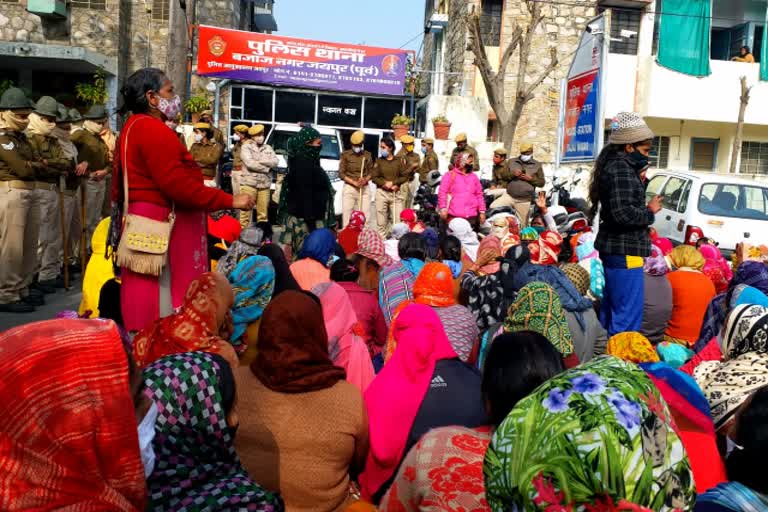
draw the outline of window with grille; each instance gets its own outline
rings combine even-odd
[[[170,0],[152,0],[152,21],[168,21],[169,19]]]
[[[90,9],[93,10],[106,10],[106,0],[72,0],[71,4],[73,7]],[[4,0],[2,1],[8,1]]]
[[[741,165],[740,167],[741,173],[750,174],[768,174],[768,143],[762,142],[752,142],[746,141],[742,143],[741,156]]]
[[[10,3],[15,4],[19,3],[19,0],[0,0],[0,3]]]
[[[611,30],[610,53],[630,55],[637,55],[638,51],[638,37],[640,29],[642,15],[642,11],[634,9],[613,9],[611,19]],[[622,31],[633,32],[635,35],[622,35]]]
[[[670,137],[655,137],[653,140],[653,144],[649,156],[650,167],[659,169],[666,169],[668,166],[669,157]]]
[[[503,0],[483,0],[480,21],[480,25],[483,43],[486,46],[496,47],[500,46],[501,31],[503,7]]]

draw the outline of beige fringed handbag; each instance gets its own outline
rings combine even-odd
[[[156,276],[160,275],[167,261],[169,242],[175,219],[175,204],[166,221],[160,221],[136,214],[128,214],[129,194],[127,159],[127,149],[129,134],[135,123],[128,129],[123,147],[121,148],[124,195],[124,225],[117,252],[116,261],[118,266],[125,267],[136,273]]]

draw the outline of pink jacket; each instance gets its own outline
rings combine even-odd
[[[440,210],[448,208],[448,215],[452,217],[470,218],[476,216],[480,213],[484,213],[486,209],[482,186],[478,177],[475,173],[466,173],[454,167],[442,178],[438,195],[438,205]],[[452,196],[449,205],[448,195]]]

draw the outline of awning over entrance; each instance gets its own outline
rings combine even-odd
[[[80,47],[61,45],[40,44],[20,42],[0,42],[0,68],[15,68],[21,66],[32,71],[42,70],[41,71],[90,74],[100,68],[104,69],[107,73],[113,76],[117,74],[117,59],[107,57],[102,54]],[[19,61],[23,58],[23,63]]]

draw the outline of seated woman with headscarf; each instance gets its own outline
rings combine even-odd
[[[567,263],[562,266],[560,270],[571,283],[582,297],[590,301],[590,308],[579,311],[570,311],[567,305],[570,301],[561,299],[577,355],[582,363],[590,360],[594,357],[604,354],[608,340],[607,333],[601,324],[594,309],[594,305],[588,297],[590,280],[588,272],[582,267],[575,263]],[[565,290],[557,293],[567,293]],[[554,289],[559,290],[559,285]]]
[[[481,379],[477,371],[459,360],[446,336],[440,319],[432,309],[425,305],[413,304],[404,309],[396,321],[394,336],[398,346],[391,358],[364,394],[370,425],[370,452],[359,480],[363,497],[377,503],[388,489],[402,460],[414,444],[427,432],[433,428],[454,425],[472,428],[487,424],[487,418],[483,409],[480,386]]]
[[[328,349],[329,357],[334,364],[344,369],[346,373],[346,380],[354,385],[363,393],[375,376],[371,358],[366,345],[362,337],[363,331],[349,297],[343,287],[333,282],[319,284],[312,289],[312,293],[320,299],[327,334],[329,342]]]
[[[336,241],[332,232],[327,229],[317,229],[307,236],[298,255],[298,260],[290,265],[291,272],[302,289],[308,291],[318,284],[330,281],[330,273],[329,266],[336,247]]]
[[[598,301],[602,300],[605,286],[605,278],[603,265],[599,257],[599,252],[594,248],[595,238],[594,232],[587,232],[581,234],[578,238],[577,246],[575,251],[578,262],[589,274],[590,278],[590,283],[588,297],[593,300]]]
[[[201,352],[169,355],[144,368],[145,393],[154,401],[157,408],[154,442],[155,468],[147,481],[149,501],[147,509],[166,511],[188,509],[192,503],[196,509],[225,510],[264,510],[277,511],[285,509],[279,494],[267,491],[249,477],[235,450],[235,434],[239,422],[236,407],[236,388],[232,370],[228,363],[218,355]]]
[[[352,211],[347,226],[338,233],[338,242],[344,251],[346,256],[353,254],[357,251],[358,245],[358,241],[360,234],[365,226],[366,222],[366,217],[364,213],[360,211]]]
[[[475,261],[465,266],[465,271],[461,278],[461,284],[463,295],[467,300],[467,306],[474,316],[477,327],[481,333],[503,319],[508,303],[505,299],[504,287],[499,259],[502,257],[501,242],[496,236],[491,235],[484,238],[479,247]]]
[[[240,363],[247,366],[256,358],[259,326],[264,309],[272,298],[275,284],[275,271],[270,259],[264,256],[250,256],[239,263],[227,277],[233,289],[235,300],[232,309],[233,330],[230,339],[233,346],[240,357]]]
[[[264,234],[262,229],[255,226],[251,226],[241,231],[239,238],[231,244],[225,255],[219,259],[215,270],[220,273],[226,275],[230,273],[243,259],[257,254],[263,242]]]
[[[278,245],[272,244],[266,244],[259,249],[257,255],[269,258],[274,269],[275,275],[274,283],[273,298],[285,291],[291,290],[298,291],[302,289],[296,281],[291,272],[283,250]]]
[[[402,237],[411,232],[406,223],[399,223],[392,226],[390,237],[384,242],[386,254],[394,261],[400,261],[399,250],[398,251],[399,242],[402,238]]]
[[[738,415],[735,429],[730,435],[732,446],[725,463],[729,482],[720,484],[697,497],[695,512],[736,512],[768,510],[768,483],[765,477],[765,462],[768,457],[768,446],[765,433],[768,428],[768,388],[763,387],[754,393]]]
[[[463,251],[463,259],[472,264],[476,259],[480,243],[476,234],[469,222],[463,218],[453,218],[448,224],[446,233],[455,237],[461,242]]]
[[[697,248],[705,259],[705,263],[702,272],[712,281],[717,293],[723,293],[728,289],[728,285],[733,276],[730,264],[722,255],[718,247],[710,243],[706,243]]]
[[[146,491],[145,479],[152,471],[151,456],[144,456],[144,449],[151,446],[154,418],[149,412],[150,403],[141,392],[141,373],[131,363],[114,323],[100,320],[57,319],[23,325],[0,333],[0,371],[4,377],[0,383],[0,400],[3,410],[0,420],[0,485],[4,489],[0,496],[0,509],[10,512],[36,510],[102,510],[136,512],[145,511]],[[151,434],[137,437],[137,430]]]
[[[696,342],[709,302],[717,295],[714,286],[710,279],[701,272],[705,262],[703,256],[692,246],[682,245],[675,248],[669,255],[670,262],[676,270],[668,274],[667,278],[671,284],[673,296],[673,310],[663,340],[689,347]]]
[[[424,232],[426,228],[423,222],[419,220],[415,210],[411,209],[404,209],[400,214],[400,222],[405,223],[408,227],[410,232],[420,234]]]
[[[656,346],[662,341],[673,311],[673,295],[671,283],[666,277],[670,270],[667,262],[660,248],[654,244],[651,248],[651,256],[644,261],[644,307],[642,324],[639,332],[646,337]]]
[[[397,307],[403,302],[413,300],[413,286],[418,275],[421,271],[425,263],[427,250],[426,243],[421,235],[414,233],[408,233],[402,237],[398,245],[398,250],[401,260],[381,268],[379,276],[379,303],[388,325],[392,322]]]
[[[405,302],[399,306],[390,328],[390,333],[395,332],[397,321],[397,316],[404,308],[413,303],[430,306],[439,316],[447,336],[458,357],[465,363],[474,364],[477,358],[478,341],[479,333],[475,322],[475,318],[469,309],[458,304],[453,295],[453,281],[449,267],[441,263],[427,263],[415,281],[413,290],[414,298],[413,302]],[[394,337],[390,335],[387,342],[385,361],[389,360],[395,352],[396,344]]]
[[[280,491],[289,510],[341,511],[354,501],[349,492],[349,483],[363,467],[368,450],[367,418],[362,396],[358,388],[345,381],[345,371],[332,363],[328,353],[328,341],[319,299],[306,292],[287,291],[274,298],[264,312],[260,330],[259,355],[249,368],[244,366],[235,371],[238,393],[237,409],[240,420],[236,445],[243,464],[250,476],[271,491]]]
[[[200,276],[191,283],[180,310],[170,316],[157,320],[137,334],[133,341],[133,356],[138,366],[143,367],[167,355],[195,351],[218,353],[233,367],[238,367],[238,355],[229,340],[232,332],[232,320],[230,311],[234,303],[234,294],[231,286],[223,275],[215,272],[208,272]]]
[[[696,492],[689,461],[663,399],[647,375],[636,366],[613,357],[603,356],[552,378],[515,406],[493,435],[485,459],[484,469],[487,498],[492,510],[652,510],[662,512],[692,509]]]
[[[471,510],[477,512],[489,510],[483,478],[483,460],[491,435],[491,429],[497,428],[516,404],[545,382],[565,370],[561,355],[542,335],[530,332],[503,334],[494,340],[484,368],[481,387],[483,400],[489,415],[489,425],[472,429],[458,426],[441,427],[430,431],[411,449],[398,470],[397,477],[378,508],[382,511],[423,512],[434,510],[435,504],[440,504],[440,510]]]

